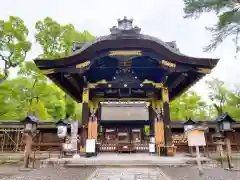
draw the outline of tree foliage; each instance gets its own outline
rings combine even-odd
[[[218,20],[217,24],[213,27],[208,27],[207,29],[211,32],[212,32],[213,37],[209,45],[205,47],[205,51],[209,51],[217,48],[219,44],[223,42],[224,40],[230,36],[234,36],[234,42],[236,46],[236,49],[237,53],[240,49],[239,48],[239,44],[240,20],[240,11],[239,9],[240,5],[240,1],[238,0],[183,0],[185,4],[184,13],[185,11],[185,17],[188,18],[194,17],[198,17],[203,13],[210,12],[214,12],[218,15]]]
[[[7,79],[9,75],[9,69],[15,67],[16,67],[24,61],[27,53],[30,49],[31,48],[31,44],[28,40],[27,42],[28,31],[27,27],[24,25],[24,21],[18,17],[10,16],[9,20],[8,21],[0,20],[0,61],[3,62],[4,66],[0,71],[0,83]]]
[[[191,91],[183,93],[180,97],[171,102],[170,107],[171,119],[176,120],[182,120],[192,118],[192,119],[201,120],[205,120],[210,118],[207,115],[208,112],[206,111],[207,107],[207,104],[203,101],[202,101],[201,97],[196,94],[196,92],[192,91]]]
[[[227,90],[224,86],[224,82],[220,80],[215,78],[215,79],[208,81],[206,81],[206,83],[208,86],[210,91],[209,92],[209,97],[212,102],[214,107],[216,110],[218,115],[222,115],[224,112],[224,106],[226,105],[228,97],[229,92]]]
[[[89,32],[85,31],[81,33],[76,30],[72,24],[65,25],[61,25],[49,17],[47,17],[42,21],[38,21],[35,26],[36,30],[36,34],[35,35],[36,40],[40,45],[42,49],[42,53],[38,56],[41,58],[46,59],[52,59],[59,58],[70,55],[73,47],[74,42],[78,42],[81,43],[94,39],[94,35],[93,37]]]

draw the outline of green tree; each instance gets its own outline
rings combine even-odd
[[[222,115],[224,112],[224,108],[226,105],[228,98],[229,92],[224,86],[224,82],[216,78],[211,79],[213,80],[206,81],[207,86],[208,84],[209,92],[209,97],[212,102],[213,105],[217,113],[217,115]]]
[[[41,58],[46,59],[54,59],[59,58],[70,55],[75,41],[76,42],[82,43],[94,39],[94,38],[89,32],[85,31],[83,33],[79,32],[78,33],[72,24],[65,25],[61,25],[49,17],[47,17],[42,21],[38,21],[35,26],[36,30],[36,32],[35,36],[36,40],[40,45],[42,49],[42,53],[38,56]]]
[[[207,51],[212,50],[217,48],[219,44],[223,42],[226,38],[230,36],[234,36],[234,41],[236,45],[236,50],[238,53],[239,49],[239,44],[240,20],[240,13],[239,9],[240,5],[240,1],[238,0],[183,0],[185,5],[184,11],[185,13],[185,17],[188,18],[194,17],[198,17],[203,13],[211,12],[215,12],[218,16],[218,20],[217,24],[213,27],[207,28],[212,34],[213,37],[209,45],[205,47],[206,52]]]
[[[66,114],[64,96],[65,96],[64,92],[59,89],[56,85],[46,81],[40,81],[36,84],[34,90],[33,87],[34,80],[30,78],[26,77],[21,77],[14,79],[5,81],[0,87],[5,90],[0,95],[0,106],[3,107],[0,111],[0,120],[13,120],[22,119],[29,114],[36,114],[40,120],[50,120],[52,119],[57,120],[65,118]],[[36,96],[39,100],[38,104],[36,104]]]
[[[82,105],[83,104],[79,103],[75,105],[75,110],[73,115],[69,117],[71,118],[68,119],[77,120],[82,120]]]
[[[52,118],[48,112],[48,110],[45,106],[45,105],[39,98],[38,102],[36,98],[34,98],[30,106],[29,111],[28,113],[36,116],[38,119],[43,120],[51,120]]]
[[[196,92],[192,91],[187,91],[170,103],[170,116],[172,120],[184,120],[187,118],[189,118],[197,120],[205,120],[209,118],[207,115],[206,107],[207,107],[206,103],[203,101],[202,101],[201,97],[196,94]]]
[[[40,69],[38,69],[34,62],[30,61],[27,61],[23,62],[20,66],[18,73],[19,76],[23,77],[27,77],[37,81],[37,82],[42,81],[47,81],[47,77],[44,75],[43,74]]]
[[[68,119],[74,116],[75,111],[76,107],[76,103],[69,95],[65,95],[65,107],[66,111],[65,118]]]
[[[232,92],[229,92],[229,95],[227,101],[226,106],[225,108],[227,112],[231,115],[233,119],[238,120],[240,120],[240,88],[236,88],[236,90]]]
[[[35,26],[36,30],[35,38],[42,48],[42,52],[39,56],[39,58],[48,59],[54,59],[59,58],[70,55],[72,51],[73,46],[75,42],[84,43],[88,41],[93,40],[95,37],[88,32],[89,31],[78,32],[73,25],[70,24],[66,25],[62,25],[58,23],[49,17],[47,17],[42,21],[38,21]],[[57,100],[53,104],[57,104],[54,109],[61,109],[61,114],[57,116],[56,112],[51,107],[51,113],[53,117],[58,118],[77,119],[81,119],[80,111],[81,105],[76,103],[72,98],[67,95],[65,95],[61,101]],[[36,70],[37,74],[42,74],[37,71]],[[62,112],[65,111],[65,113]]]
[[[8,78],[9,74],[9,69],[12,68],[16,67],[24,61],[27,53],[30,49],[31,48],[31,44],[28,40],[27,42],[28,31],[27,27],[24,25],[24,21],[18,17],[10,16],[9,20],[7,21],[0,20],[0,60],[4,65],[3,69],[0,69],[0,83],[1,83]]]

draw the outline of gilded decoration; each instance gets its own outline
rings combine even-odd
[[[87,67],[90,63],[90,61],[86,61],[82,63],[76,65],[76,68],[82,68]]]
[[[84,103],[88,103],[89,99],[89,89],[88,88],[84,88],[83,91],[82,102]]]
[[[163,89],[162,87],[162,98],[163,102],[169,102],[169,99],[168,88],[164,87]]]
[[[99,84],[105,84],[109,83],[105,80],[101,80],[95,83],[90,83],[88,84],[88,88],[92,89],[96,88]]]
[[[109,56],[138,56],[142,55],[142,51],[140,50],[119,50],[115,51],[111,51],[109,52]]]
[[[55,73],[55,69],[45,69],[47,70],[43,70],[41,71],[45,74],[51,74]]]
[[[205,68],[198,68],[198,72],[202,73],[207,74],[211,73],[211,69]]]
[[[163,83],[162,82],[160,83],[155,83],[154,81],[146,80],[148,79],[145,80],[141,83],[146,84],[151,84],[157,88],[162,88],[163,87]]]
[[[176,64],[168,61],[166,60],[160,60],[160,62],[161,64],[170,68],[176,68]]]

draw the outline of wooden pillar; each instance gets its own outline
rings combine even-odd
[[[97,140],[98,134],[98,120],[96,112],[97,112],[98,106],[98,102],[94,101],[93,101],[89,103],[90,107],[91,116],[89,117],[88,128],[88,139],[93,139]]]
[[[89,90],[88,88],[84,88],[83,90],[82,99],[82,125],[81,136],[81,140],[80,142],[81,148],[85,148],[86,140],[87,136],[86,132],[88,124],[89,118],[89,105],[88,107],[89,99]]]
[[[232,161],[232,153],[231,146],[231,142],[230,138],[232,134],[231,132],[225,132],[225,141],[226,145],[227,157],[228,167],[229,169],[233,168]]]
[[[162,116],[161,112],[162,114],[162,104],[160,100],[157,100],[155,104],[156,104],[156,108],[157,116],[155,119],[155,133],[156,145],[164,146],[163,145],[165,144],[164,139],[164,125]]]
[[[80,150],[81,148],[85,149],[86,142],[87,136],[87,132],[86,134],[87,129],[86,125],[82,125],[80,136]],[[81,149],[80,151],[82,152]],[[85,151],[84,149],[83,151]]]
[[[29,168],[30,159],[32,151],[33,138],[31,133],[29,132],[27,132],[23,134],[24,136],[25,149],[24,150],[24,168]]]
[[[154,136],[154,127],[155,113],[153,108],[152,105],[149,105],[148,109],[149,107],[149,136],[152,136],[150,137]]]
[[[169,100],[168,89],[167,87],[163,87],[162,90],[162,95],[163,111],[163,115],[164,129],[164,133],[165,145],[168,146],[172,146],[172,139],[171,124],[170,117],[169,104]]]

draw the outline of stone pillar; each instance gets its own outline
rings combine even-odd
[[[164,129],[164,133],[165,145],[168,146],[172,146],[172,139],[171,124],[170,117],[169,104],[169,100],[168,89],[167,87],[163,87],[162,90],[162,95],[163,111],[163,115]]]
[[[82,99],[82,125],[81,134],[81,138],[80,142],[81,148],[85,148],[86,143],[86,139],[87,135],[86,132],[89,119],[89,105],[88,107],[89,99],[89,90],[88,88],[84,88],[83,90]]]

